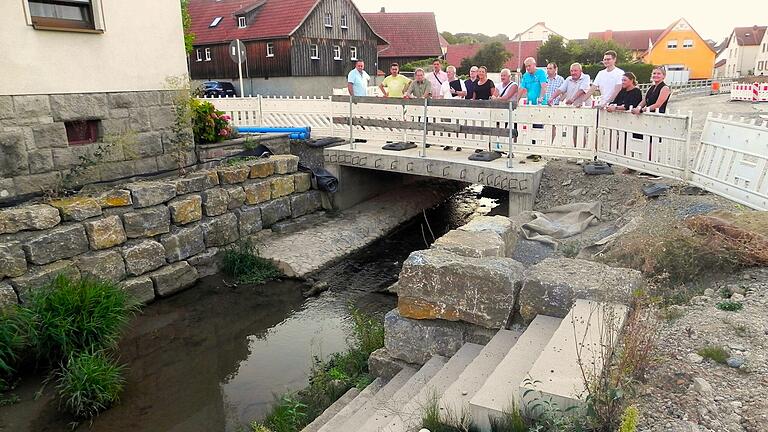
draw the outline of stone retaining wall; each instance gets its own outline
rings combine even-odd
[[[59,273],[76,278],[90,276],[116,281],[146,304],[157,296],[166,296],[190,286],[199,278],[217,272],[216,254],[222,248],[285,219],[300,217],[322,208],[320,193],[310,188],[310,174],[297,172],[298,156],[278,155],[271,158],[245,162],[237,165],[195,172],[181,178],[157,181],[130,183],[103,192],[0,210],[0,305],[28,298],[30,292],[52,280]]]

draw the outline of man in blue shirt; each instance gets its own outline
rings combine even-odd
[[[364,69],[365,67],[364,61],[358,60],[354,69],[349,72],[347,82],[347,87],[350,95],[355,96],[367,96],[367,89],[370,77]]]
[[[527,98],[529,104],[538,105],[542,105],[547,89],[548,81],[547,74],[542,70],[536,68],[536,60],[531,57],[527,57],[524,61],[526,71],[521,80],[519,95],[519,99]]]

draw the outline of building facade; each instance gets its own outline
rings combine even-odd
[[[629,50],[634,61],[641,61],[643,57],[653,45],[654,42],[664,33],[664,29],[658,29],[656,30],[647,30],[619,31],[607,30],[603,32],[590,32],[588,38],[591,39],[597,39],[607,41],[613,41]]]
[[[509,40],[515,42],[521,41],[524,42],[535,42],[537,41],[543,43],[547,41],[549,37],[554,35],[562,37],[561,35],[550,28],[543,22],[538,22],[524,31],[517,34]],[[563,42],[567,43],[569,40],[563,37]]]
[[[754,74],[760,76],[768,76],[768,31],[764,31],[763,37],[758,47],[758,53],[755,60],[755,67]]]
[[[716,54],[714,50],[695,30],[685,19],[681,18],[668,27],[653,43],[651,47],[643,57],[643,62],[655,65],[662,65],[671,71],[688,71],[688,79],[712,79]]]
[[[723,57],[726,61],[724,68],[724,77],[735,78],[749,75],[758,74],[757,65],[758,57],[764,57],[766,26],[755,26],[749,27],[740,27],[734,28],[729,37],[727,45],[723,53]]]

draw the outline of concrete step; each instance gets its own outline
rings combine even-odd
[[[440,401],[440,408],[441,416],[461,417],[463,413],[469,415],[469,401],[483,385],[488,377],[516,342],[521,333],[516,331],[506,330],[500,330],[483,349],[480,353],[465,369],[454,382],[445,391]]]
[[[350,389],[320,415],[302,430],[301,432],[317,432],[331,419],[360,394],[360,390],[354,387]]]
[[[385,386],[385,381],[380,378],[377,378],[363,390],[351,401],[323,425],[318,430],[318,432],[333,432],[363,406]]]
[[[426,408],[433,403],[437,403],[445,390],[456,380],[461,373],[480,353],[483,348],[481,344],[465,343],[448,361],[443,367],[428,383],[395,414],[388,411],[380,411],[361,428],[361,430],[372,430],[384,432],[403,432],[421,429],[421,421]]]
[[[520,401],[518,389],[536,360],[540,355],[561,323],[562,319],[542,315],[538,315],[526,329],[514,345],[490,375],[480,389],[470,401],[470,413],[476,425],[483,431],[491,431],[489,416],[500,417],[506,410],[520,406]]]
[[[415,369],[410,367],[405,367],[397,374],[378,392],[374,396],[370,398],[354,412],[342,419],[338,422],[334,422],[333,426],[321,432],[344,432],[342,431],[356,432],[358,426],[364,422],[371,415],[375,412],[378,407],[382,406],[389,400],[419,372]]]
[[[536,399],[552,400],[560,409],[565,410],[573,406],[583,408],[585,385],[580,364],[584,365],[587,374],[597,375],[602,371],[607,355],[603,353],[607,346],[609,351],[614,348],[628,313],[628,308],[624,305],[583,300],[577,300],[573,307],[562,321],[546,346],[533,365],[519,389],[523,407],[527,407]],[[528,411],[528,416],[535,416],[539,413]],[[534,390],[522,398],[528,388]]]

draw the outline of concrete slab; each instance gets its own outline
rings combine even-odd
[[[301,432],[318,432],[322,426],[323,426],[353,400],[360,394],[360,390],[354,387],[350,389],[340,398],[329,407],[319,416],[303,429]]]
[[[618,304],[597,302],[579,299],[560,324],[547,345],[532,366],[525,381],[519,388],[523,407],[527,407],[536,399],[550,400],[564,410],[573,407],[584,408],[585,385],[580,364],[584,365],[588,374],[598,374],[602,369],[607,356],[606,349],[610,352],[615,345],[628,313],[628,307]],[[527,389],[534,390],[523,397]],[[537,412],[527,412],[532,416],[536,416]]]
[[[377,378],[362,391],[351,401],[347,404],[337,413],[323,425],[318,430],[318,432],[335,432],[339,426],[345,422],[356,412],[371,400],[382,388],[386,383],[382,378]],[[414,369],[411,373],[415,373]]]
[[[490,431],[490,423],[489,416],[500,417],[506,410],[520,406],[520,401],[518,389],[536,360],[540,355],[563,320],[558,318],[539,315],[533,320],[496,368],[488,377],[486,381],[469,403],[471,416],[481,431]]]

